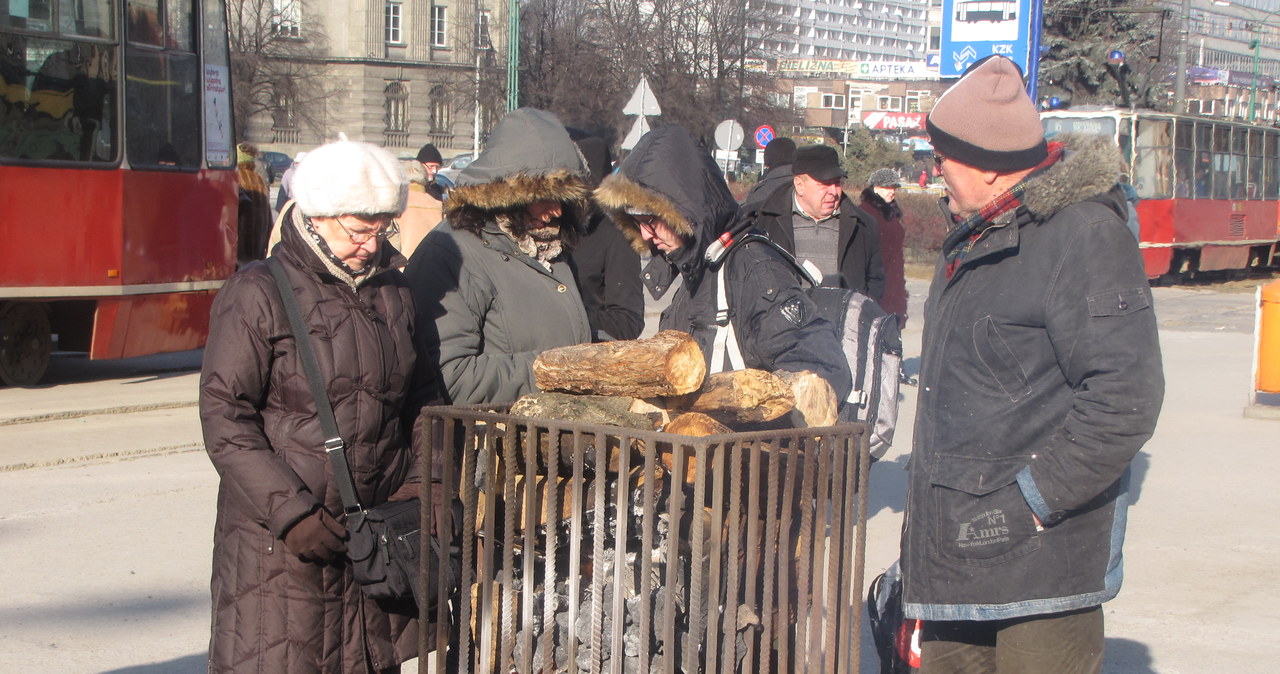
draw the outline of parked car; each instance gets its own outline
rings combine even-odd
[[[267,167],[268,175],[272,182],[278,180],[283,174],[293,163],[293,159],[285,153],[273,151],[263,151],[262,156],[263,160]]]
[[[469,153],[456,156],[448,161],[439,171],[437,175],[442,176],[449,180],[451,184],[456,182],[458,174],[468,166],[473,161],[473,155]]]

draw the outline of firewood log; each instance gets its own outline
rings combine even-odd
[[[823,427],[833,425],[838,419],[838,401],[831,385],[820,376],[808,370],[799,372],[778,371],[774,374],[789,386],[795,401],[795,406],[791,413],[791,419],[795,427],[800,428]]]
[[[681,395],[695,391],[700,387],[706,374],[706,366],[701,350],[691,336],[684,332],[667,330],[647,339],[628,340],[569,346],[547,350],[538,356],[533,365],[535,382],[541,390],[586,394],[638,397]]]
[[[678,416],[663,428],[663,432],[670,434],[702,437],[721,434],[732,433],[731,429],[709,416],[699,412],[688,412]],[[690,451],[686,456],[684,482],[692,484],[696,476],[696,455]],[[674,473],[675,465],[675,457],[673,453],[662,453],[660,459],[667,469]]]
[[[726,422],[751,423],[773,420],[789,412],[795,405],[795,400],[790,386],[776,375],[761,370],[745,369],[710,375],[699,391],[683,396],[666,398],[661,402],[670,410],[682,410],[704,413]]]

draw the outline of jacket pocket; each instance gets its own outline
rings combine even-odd
[[[1029,457],[987,459],[950,455],[939,455],[931,475],[931,498],[934,515],[934,544],[940,556],[950,561],[973,566],[993,566],[1038,550],[1042,544],[1034,525],[1033,516],[1016,482],[1016,475],[1030,461]]]
[[[973,336],[975,349],[979,358],[1011,402],[1017,402],[1031,393],[1026,374],[1013,351],[1004,339],[991,316],[984,316],[973,325]]]
[[[1147,292],[1140,288],[1131,288],[1129,289],[1107,291],[1090,296],[1087,301],[1090,316],[1094,317],[1115,316],[1122,316],[1148,308],[1150,304],[1150,299]]]

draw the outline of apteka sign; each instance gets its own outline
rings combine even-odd
[[[838,73],[865,79],[891,79],[895,80],[936,79],[937,71],[928,72],[924,62],[910,61],[884,61],[880,62],[864,61],[805,59],[778,59],[777,70],[781,72],[814,73]]]

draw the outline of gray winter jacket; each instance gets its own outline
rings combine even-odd
[[[580,155],[559,121],[550,113],[524,108],[508,114],[492,132],[488,148],[462,173],[445,206],[445,220],[421,241],[405,271],[417,311],[418,323],[415,337],[429,375],[436,378],[435,398],[455,404],[508,403],[536,390],[531,369],[532,361],[545,349],[590,342],[591,331],[572,272],[563,254],[547,268],[527,254],[497,224],[497,215],[520,212],[537,200],[550,199],[562,203],[564,236],[571,238],[586,209],[587,189]]]
[[[927,620],[991,620],[1093,607],[1115,596],[1120,588],[1130,462],[1153,432],[1162,402],[1164,383],[1152,298],[1136,243],[1124,226],[1124,196],[1116,186],[1117,150],[1107,141],[1070,141],[1064,159],[1031,177],[1020,208],[984,232],[950,277],[940,263],[926,305],[919,396],[902,545],[905,614]]]

